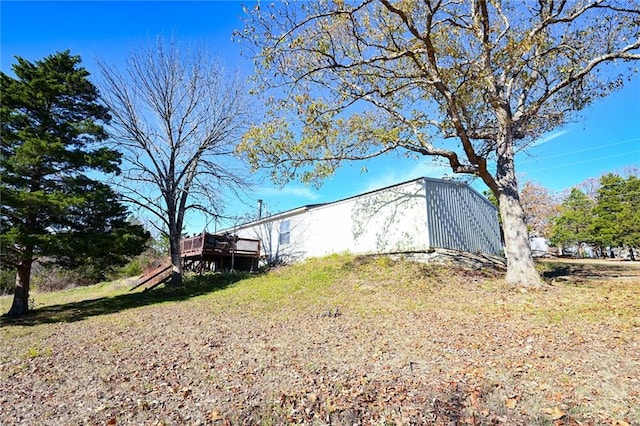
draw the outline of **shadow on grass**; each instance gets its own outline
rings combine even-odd
[[[549,264],[545,266],[549,269],[542,271],[542,277],[546,279],[552,279],[560,277],[565,277],[571,275],[571,267],[568,265]]]
[[[200,276],[188,276],[184,278],[182,286],[176,287],[162,286],[158,288],[141,292],[119,294],[119,295],[63,304],[53,305],[35,309],[23,317],[1,317],[0,326],[9,326],[13,325],[28,326],[49,323],[72,322],[81,320],[90,317],[115,313],[143,306],[166,302],[186,300],[198,296],[203,295],[224,289],[237,282],[253,276],[247,273],[231,273],[227,274],[207,274]]]
[[[542,268],[541,276],[545,279],[551,280],[556,279],[568,279],[572,278],[582,280],[610,278],[640,277],[640,268],[636,267],[635,262],[621,261],[584,260],[578,261],[565,260],[561,262],[550,260],[537,260]]]

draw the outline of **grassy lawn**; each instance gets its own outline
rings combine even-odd
[[[35,313],[16,322],[3,321],[0,330],[0,424],[415,424],[640,425],[640,264],[625,262],[548,261],[539,265],[549,285],[540,291],[525,291],[505,285],[500,273],[490,269],[469,270],[376,257],[357,257],[344,255],[313,260],[260,275],[211,275],[187,277],[183,289],[160,288],[142,293],[128,291],[128,283],[119,282],[34,296]],[[7,312],[11,299],[3,296],[0,308]]]

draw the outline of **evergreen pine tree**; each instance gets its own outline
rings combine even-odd
[[[594,203],[583,192],[576,188],[572,188],[570,193],[560,206],[560,214],[553,221],[550,239],[552,243],[566,247],[584,242],[592,242],[593,238],[591,232],[591,224],[593,216]]]
[[[89,263],[99,269],[122,262],[125,256],[140,253],[149,237],[141,226],[127,223],[127,211],[110,187],[90,177],[90,173],[113,173],[119,170],[119,152],[96,145],[108,138],[103,126],[110,118],[107,109],[98,102],[98,89],[88,80],[89,72],[80,66],[81,58],[66,51],[54,54],[34,63],[19,57],[12,68],[16,78],[1,72],[0,83],[2,101],[0,109],[1,133],[0,169],[1,213],[0,255],[3,267],[13,267],[16,271],[16,285],[13,303],[8,315],[16,316],[25,314],[29,309],[29,291],[32,265],[35,259],[44,258],[68,266]]]

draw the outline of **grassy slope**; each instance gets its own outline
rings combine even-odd
[[[3,323],[0,332],[0,407],[4,424],[151,423],[158,421],[169,424],[232,423],[378,424],[385,421],[394,424],[577,424],[640,424],[640,274],[614,270],[613,277],[596,276],[604,269],[565,264],[548,266],[548,275],[569,274],[542,292],[522,292],[505,285],[494,273],[461,271],[380,258],[333,256],[258,276],[224,276],[192,277],[182,289],[130,294],[118,283],[35,296],[36,313],[19,323]],[[10,299],[2,298],[0,307],[6,311]]]

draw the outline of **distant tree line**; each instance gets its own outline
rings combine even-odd
[[[523,187],[520,196],[525,212],[525,219],[530,235],[544,237],[561,250],[578,247],[584,243],[595,249],[595,255],[602,257],[615,257],[621,248],[627,250],[632,259],[638,257],[634,251],[640,247],[640,178],[637,170],[631,169],[626,173],[621,174],[611,173],[607,174],[598,179],[590,179],[560,196],[555,196],[547,189],[533,182],[527,182]]]
[[[605,257],[611,257],[615,255],[614,248],[624,247],[629,250],[630,257],[635,260],[634,249],[640,248],[640,180],[638,176],[631,175],[626,178],[616,174],[608,174],[600,177],[600,184],[593,199],[580,189],[574,187],[559,206],[557,215],[553,218],[549,239],[553,244],[566,247],[586,243],[596,248],[599,255]]]

